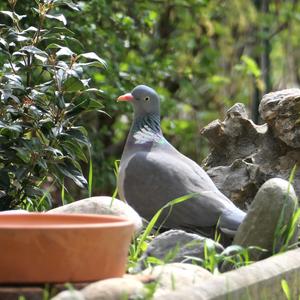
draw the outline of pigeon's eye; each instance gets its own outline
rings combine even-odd
[[[150,99],[150,97],[148,96],[144,98],[145,101],[149,101]]]

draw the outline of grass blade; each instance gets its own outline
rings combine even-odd
[[[142,246],[154,227],[163,210],[167,208],[185,201],[191,198],[197,194],[195,193],[187,195],[171,200],[172,201],[170,201],[160,209],[157,211],[148,224],[139,241],[137,245],[136,250],[133,256],[133,260],[137,260],[140,255],[142,251]]]
[[[88,183],[88,196],[91,197],[92,197],[93,180],[93,165],[91,153],[89,151],[89,166]]]
[[[117,183],[118,179],[119,170],[120,160],[115,160],[114,163],[114,172],[116,180],[116,182]],[[111,199],[110,207],[112,207],[113,203],[116,198],[118,194],[118,189],[117,184],[115,184],[117,185],[116,186],[114,192],[112,196],[112,201]]]
[[[65,202],[65,191],[64,180],[62,180],[61,189],[61,197],[62,205],[63,205],[67,204]]]
[[[286,280],[282,279],[281,282],[281,286],[283,291],[285,295],[287,300],[291,300],[291,295],[290,290],[288,284]]]

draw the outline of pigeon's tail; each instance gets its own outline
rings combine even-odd
[[[219,220],[219,227],[222,232],[229,236],[234,236],[239,226],[243,221],[246,215],[246,213],[241,210],[237,208],[233,210],[227,210],[222,213]]]

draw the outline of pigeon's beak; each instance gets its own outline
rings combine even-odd
[[[118,103],[120,101],[129,101],[129,102],[133,100],[134,97],[133,96],[131,93],[126,93],[126,94],[119,96],[117,99]]]

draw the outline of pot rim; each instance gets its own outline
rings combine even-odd
[[[57,229],[55,230],[64,229],[77,229],[108,228],[123,227],[134,226],[134,222],[127,218],[113,215],[94,214],[72,213],[55,213],[33,212],[24,213],[12,212],[13,213],[0,214],[0,231],[5,230],[36,230]],[[70,223],[64,224],[63,218],[70,220],[74,219],[74,223]],[[93,222],[84,223],[84,218]],[[29,219],[31,222],[27,224],[23,222],[28,222]],[[47,218],[50,221],[47,224]],[[76,221],[81,218],[81,221]],[[19,219],[19,225],[17,219]]]

